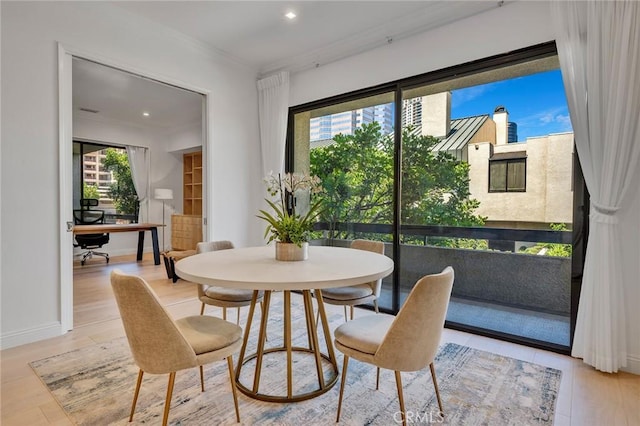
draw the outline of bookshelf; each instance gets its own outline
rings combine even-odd
[[[202,151],[183,154],[183,214],[190,215],[202,216],[202,178],[203,174],[202,165]]]

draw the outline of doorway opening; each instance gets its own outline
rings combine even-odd
[[[95,183],[88,190],[89,196],[97,190],[97,199],[109,208],[108,216],[116,221],[142,222],[161,224],[163,217],[183,213],[183,157],[185,153],[202,152],[201,220],[205,223],[207,194],[206,190],[207,114],[208,92],[194,87],[188,87],[112,62],[76,54],[59,45],[60,76],[60,215],[66,226],[61,227],[61,300],[62,326],[68,330],[81,325],[112,319],[118,315],[106,280],[91,280],[92,275],[108,275],[114,267],[132,271],[139,267],[151,268],[159,279],[167,279],[163,266],[152,262],[150,236],[146,235],[143,261],[136,262],[138,232],[112,233],[109,242],[100,250],[109,252],[111,260],[107,266],[104,258],[94,257],[83,265],[74,257],[73,210],[85,194],[87,183]],[[114,202],[121,194],[123,178],[111,167],[105,165],[106,151],[113,151],[117,157],[127,158],[127,151],[143,151],[148,168],[134,172],[143,178],[134,178],[136,189],[135,209],[132,213],[124,207],[127,203]],[[159,188],[172,191],[173,200],[154,199],[154,191]],[[81,157],[96,156],[95,161],[78,161]],[[93,288],[91,282],[100,283],[107,288]],[[171,236],[170,219],[164,232]],[[79,154],[74,151],[81,147],[84,151]],[[75,276],[82,276],[79,285]]]

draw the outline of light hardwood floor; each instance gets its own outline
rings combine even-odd
[[[109,275],[112,269],[116,268],[143,276],[152,286],[173,315],[177,317],[198,314],[200,305],[196,298],[196,290],[193,284],[180,280],[175,285],[168,280],[163,265],[155,266],[149,257],[138,264],[131,257],[115,257],[107,267],[102,258],[90,260],[83,268],[79,264],[74,267],[74,330],[62,336],[1,351],[1,403],[0,422],[3,426],[20,425],[68,425],[72,424],[63,411],[29,366],[29,362],[108,340],[124,335],[117,308],[110,288]],[[601,373],[573,358],[545,351],[452,330],[445,329],[443,340],[560,369],[563,373],[556,409],[555,424],[559,426],[617,425],[634,426],[640,425],[640,376],[625,373],[613,374]],[[208,314],[221,315],[220,310],[210,306],[206,308]],[[326,309],[341,309],[328,305]]]

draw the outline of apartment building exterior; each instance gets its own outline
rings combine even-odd
[[[450,119],[450,92],[422,97],[423,111],[429,109],[428,120],[423,120],[420,129],[421,134],[435,136],[441,139],[434,149],[447,152],[469,164],[470,196],[481,202],[476,214],[487,218],[486,226],[513,228],[546,229],[553,223],[571,224],[572,220],[573,190],[572,186],[574,141],[572,132],[544,135],[528,138],[524,141],[516,142],[517,124],[510,125],[508,110],[503,106],[497,106],[492,116],[484,115],[454,119]]]
[[[360,126],[374,122],[380,123],[382,133],[387,134],[393,132],[393,103],[387,103],[378,105],[365,107],[310,119],[310,141],[314,142],[319,141],[331,140],[335,135],[340,134],[350,135]]]
[[[83,155],[83,182],[87,185],[97,187],[101,200],[103,199],[107,200],[108,198],[109,187],[115,182],[112,172],[108,171],[102,164],[102,160],[107,156],[105,150],[100,150]]]

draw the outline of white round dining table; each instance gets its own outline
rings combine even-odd
[[[323,288],[340,287],[361,284],[384,278],[393,271],[394,263],[389,257],[369,251],[329,246],[309,246],[308,259],[301,261],[276,261],[274,245],[213,251],[190,256],[177,262],[174,269],[181,278],[195,283],[215,286],[254,290],[244,334],[244,339],[236,369],[236,382],[239,390],[250,397],[271,402],[293,402],[305,400],[325,393],[337,382],[338,368],[321,292]],[[259,386],[262,362],[265,355],[274,352],[287,352],[287,391],[279,395],[260,393]],[[314,356],[318,381],[317,389],[294,393],[292,380],[292,352],[304,352]],[[284,295],[284,338],[282,347],[265,348],[267,322],[272,291],[282,291]],[[293,347],[291,340],[291,291],[301,291],[303,298],[309,347]],[[260,289],[264,293],[256,353],[245,357],[252,322]],[[252,386],[241,383],[240,374],[243,364],[255,358],[256,365]],[[327,353],[322,353],[318,340],[312,297],[317,299],[319,320],[323,330]],[[322,361],[331,363],[332,374],[327,380],[323,371]]]

